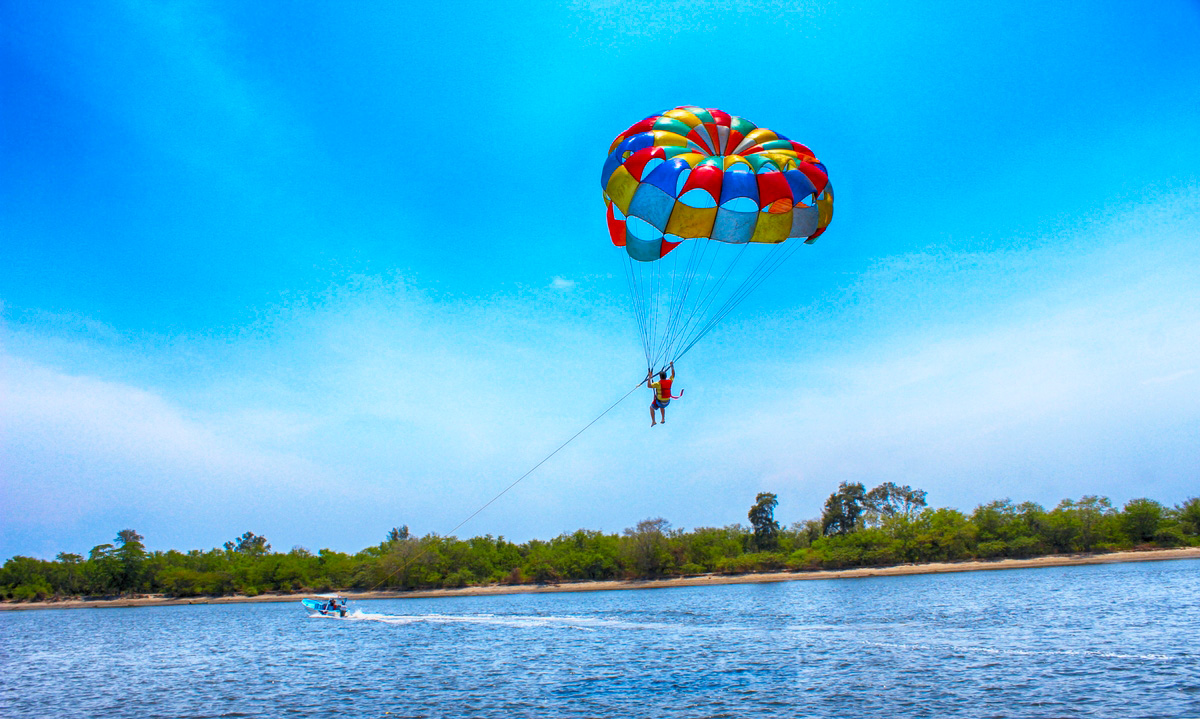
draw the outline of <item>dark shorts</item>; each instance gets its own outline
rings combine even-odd
[[[668,406],[670,401],[669,399],[664,400],[656,398],[652,401],[651,409],[664,409]]]

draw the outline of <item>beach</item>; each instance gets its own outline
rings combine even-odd
[[[847,579],[1054,567],[1132,562],[1200,559],[1200,547],[1066,555],[1053,555],[1024,559],[974,560],[956,562],[909,564],[836,570],[789,571],[736,574],[711,574],[644,580],[610,580],[511,585],[497,584],[457,588],[398,591],[345,591],[339,593],[351,600],[487,596],[513,594],[631,590],[814,580]],[[296,601],[313,593],[296,592],[292,593],[266,593],[254,596],[236,595],[212,597],[208,596],[177,598],[160,595],[141,595],[134,597],[50,600],[31,602],[0,601],[0,611],[52,609],[123,608],[159,606],[275,602]]]

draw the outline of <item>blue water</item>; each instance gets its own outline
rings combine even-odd
[[[746,717],[1200,717],[1200,560],[1081,567],[655,590],[357,602],[353,620],[313,618],[297,603],[249,604],[0,613],[0,717]]]

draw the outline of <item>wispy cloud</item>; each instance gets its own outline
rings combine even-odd
[[[571,396],[592,406],[603,401],[609,390],[607,351],[622,343],[580,324],[549,322],[549,315],[574,311],[547,298],[440,303],[395,285],[353,288],[316,306],[283,307],[233,343],[196,338],[113,338],[111,328],[40,314],[7,328],[1,387],[0,425],[6,436],[6,529],[23,540],[43,532],[67,539],[114,515],[172,544],[212,542],[246,524],[351,549],[372,542],[393,523],[410,522],[424,531],[447,530],[458,508],[477,501],[534,460],[575,416],[556,377],[569,378]],[[142,385],[129,382],[128,366],[169,365],[171,372],[142,371]]]
[[[1048,502],[1085,493],[1181,499],[1200,472],[1200,376],[1194,371],[1200,339],[1200,295],[1187,227],[1169,223],[1152,251],[1133,256],[1097,232],[1102,249],[1069,258],[1056,249],[1034,250],[999,261],[931,257],[882,262],[842,293],[807,309],[749,311],[717,333],[678,368],[686,398],[670,407],[667,425],[650,430],[645,391],[636,393],[465,530],[518,537],[545,536],[583,526],[618,530],[646,516],[663,515],[684,526],[738,522],[755,491],[778,491],[784,521],[811,516],[837,481],[895,481],[923,486],[935,503],[964,506],[1006,495]],[[393,524],[408,523],[417,531],[446,531],[638,383],[638,356],[630,323],[620,307],[596,301],[607,278],[580,279],[579,293],[548,287],[519,295],[469,299],[431,296],[403,283],[368,279],[278,308],[234,338],[125,336],[112,328],[58,315],[24,316],[7,324],[0,382],[4,509],[3,551],[77,549],[128,524],[144,531],[155,546],[206,546],[250,528],[278,542],[355,549],[375,541]],[[902,294],[895,275],[927,275]],[[987,291],[995,296],[968,313],[957,309]],[[1000,293],[991,277],[1023,272]]]
[[[1195,369],[1190,368],[1167,375],[1143,380],[1142,384],[1147,385],[1162,384],[1171,383],[1190,376],[1195,373]]]

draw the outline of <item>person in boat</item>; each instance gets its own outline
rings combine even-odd
[[[647,377],[647,387],[655,391],[654,398],[650,407],[650,412],[653,428],[657,423],[655,419],[655,410],[659,410],[661,422],[665,424],[665,410],[671,400],[679,397],[672,397],[672,386],[675,375],[672,361],[667,368],[671,371],[669,378],[666,369],[660,371],[657,382],[652,382],[653,376],[650,372]]]
[[[339,598],[335,597],[330,599],[327,605],[326,610],[327,613],[336,613],[344,617],[346,613],[344,601],[339,605]]]

